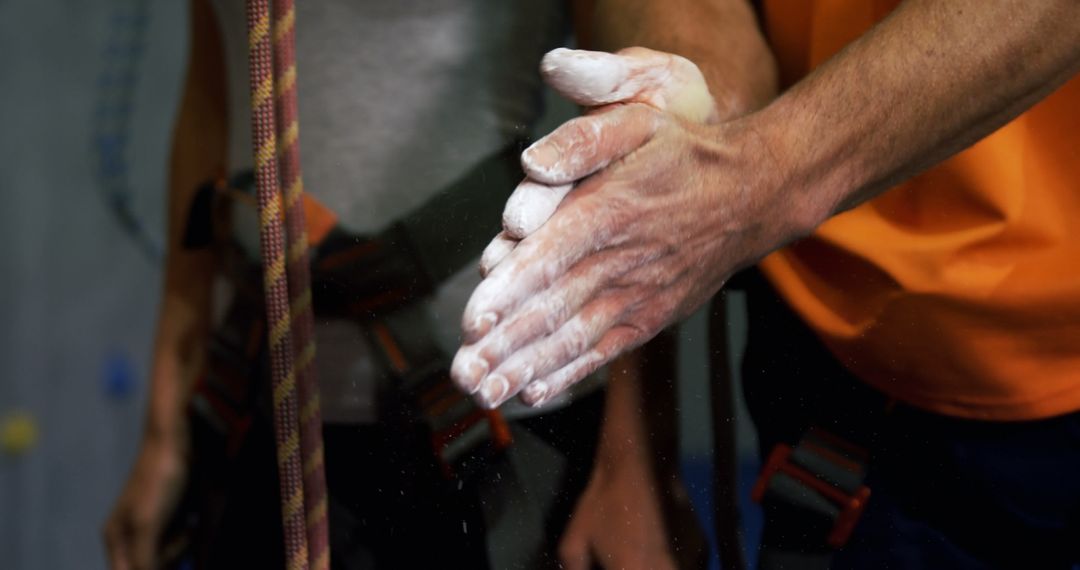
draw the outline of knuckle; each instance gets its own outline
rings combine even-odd
[[[489,370],[495,369],[493,365],[501,362],[505,356],[510,350],[512,343],[511,339],[515,332],[513,327],[507,327],[506,330],[500,331],[496,334],[488,335],[483,342],[484,343],[477,352],[477,356],[487,365]]]
[[[700,74],[699,67],[692,61],[686,57],[675,54],[666,54],[670,66],[678,72],[686,72]]]
[[[572,328],[561,335],[563,352],[575,356],[580,355],[589,348],[590,340],[588,333],[579,322]]]
[[[670,123],[668,115],[652,105],[640,104],[635,104],[627,106],[627,121],[641,126],[642,130],[654,133]]]
[[[565,320],[568,310],[566,301],[560,295],[551,295],[546,297],[538,303],[537,311],[543,320],[544,332],[549,333],[558,329]]]
[[[610,350],[593,350],[589,355],[582,369],[579,379],[593,373],[611,359],[618,351],[609,349]]]
[[[597,142],[600,134],[600,125],[596,118],[591,116],[583,116],[572,119],[563,125],[562,130],[566,148],[571,149],[576,152],[581,152],[586,150]]]

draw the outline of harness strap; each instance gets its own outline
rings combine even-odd
[[[329,569],[329,557],[325,480],[323,471],[320,410],[313,369],[314,349],[310,286],[300,173],[295,82],[294,32],[295,10],[291,0],[274,0],[274,24],[271,29],[270,0],[246,0],[253,139],[256,184],[260,218],[260,239],[273,395],[272,402],[286,552],[287,570]]]

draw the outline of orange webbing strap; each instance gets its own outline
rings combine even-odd
[[[252,124],[256,184],[260,215],[260,238],[273,394],[273,416],[286,551],[286,567],[290,570],[330,567],[326,525],[326,498],[322,467],[321,422],[319,418],[318,396],[310,369],[314,353],[310,307],[310,280],[306,272],[306,240],[304,232],[298,157],[282,157],[282,171],[290,192],[284,201],[290,248],[286,250],[286,232],[278,167],[278,135],[287,153],[296,152],[295,71],[292,42],[294,13],[290,2],[275,2],[277,18],[271,31],[270,0],[246,0],[249,41],[249,69],[252,103]],[[286,44],[271,54],[271,36],[276,44]],[[275,67],[282,69],[279,85],[275,85]],[[286,120],[283,128],[275,123],[275,114]],[[297,271],[297,260],[304,261]],[[298,394],[304,401],[298,405]]]

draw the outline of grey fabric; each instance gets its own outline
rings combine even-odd
[[[530,129],[541,116],[541,84],[537,70],[541,56],[565,37],[567,29],[562,2],[485,0],[326,0],[297,3],[297,55],[303,165],[307,190],[334,210],[351,231],[373,232],[417,206],[518,133]],[[231,120],[230,166],[234,171],[251,167],[251,159],[243,1],[216,0],[228,53]]]

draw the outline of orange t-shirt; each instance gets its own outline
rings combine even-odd
[[[823,224],[811,237],[767,257],[760,266],[773,285],[841,361],[860,378],[895,398],[939,413],[970,418],[1016,420],[1047,417],[1080,409],[1080,78],[1074,78],[1043,101],[964,152],[880,196]],[[791,85],[872,26],[899,3],[894,0],[765,0],[765,26],[780,66],[783,85]]]

